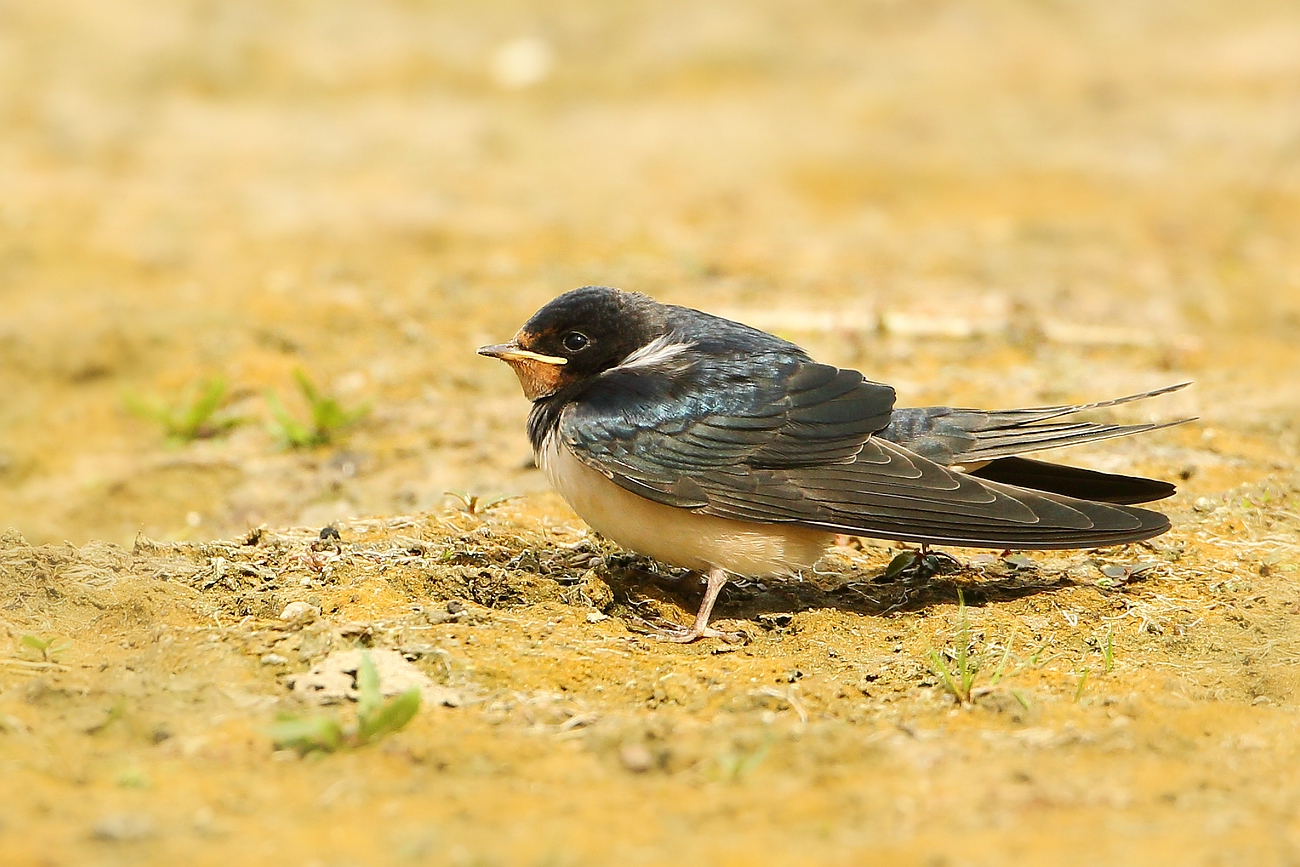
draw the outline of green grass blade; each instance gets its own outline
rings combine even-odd
[[[293,371],[293,376],[305,398],[309,404],[314,405],[320,401],[320,394],[318,389],[307,375],[300,367]]]
[[[293,448],[306,448],[316,444],[311,430],[288,413],[274,391],[267,391],[266,396],[266,401],[272,415],[275,431],[286,444]]]
[[[173,431],[174,434],[186,439],[195,439],[205,433],[204,429],[225,400],[227,389],[225,381],[220,377],[215,377],[203,383],[199,396],[189,408],[182,411]]]
[[[277,749],[294,749],[303,754],[315,751],[334,752],[342,746],[344,741],[344,733],[337,719],[331,716],[323,716],[303,718],[292,715],[280,715],[267,732]]]
[[[1011,635],[1006,644],[1003,655],[992,673],[989,685],[996,686],[1003,676],[1005,669],[1011,655],[1017,633],[1017,629],[1013,628]]]
[[[960,702],[964,702],[963,694],[956,680],[953,676],[943,658],[942,654],[937,651],[930,645],[928,640],[923,637],[933,673],[940,678],[947,690]]]
[[[380,709],[382,702],[382,696],[378,672],[368,652],[362,651],[357,674],[358,704],[358,718],[362,727],[366,726],[366,720]]]
[[[963,592],[958,588],[959,614],[959,627],[957,639],[956,656],[957,671],[960,678],[962,701],[969,701],[977,667],[970,655],[969,649],[970,641],[970,625]]]
[[[124,392],[123,397],[123,402],[128,411],[142,420],[162,425],[165,429],[170,430],[172,423],[172,414],[167,408],[155,401],[149,400],[134,392]]]
[[[418,689],[413,688],[382,704],[377,710],[365,715],[359,714],[357,739],[359,744],[367,743],[397,732],[404,728],[418,713],[421,703],[421,695]]]

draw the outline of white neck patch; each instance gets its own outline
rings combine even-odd
[[[658,337],[629,355],[613,370],[646,369],[654,369],[666,372],[671,372],[684,369],[689,362],[680,356],[694,348],[695,343],[677,342],[667,335]]]

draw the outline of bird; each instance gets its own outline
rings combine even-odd
[[[1189,382],[1101,402],[992,411],[943,406],[897,407],[895,390],[854,370],[817,362],[801,347],[761,330],[692,308],[660,303],[644,294],[602,286],[586,286],[563,293],[539,309],[507,343],[480,347],[477,353],[509,363],[531,405],[526,429],[538,464],[555,490],[592,529],[624,548],[705,577],[705,592],[691,627],[664,626],[660,637],[678,642],[735,637],[708,625],[717,596],[731,576],[762,579],[797,577],[812,567],[839,534],[934,545],[1021,550],[1091,548],[1145,540],[1171,529],[1165,514],[1135,506],[1175,494],[1169,482],[1091,470],[1024,457],[1026,453],[1136,434],[1190,420],[1125,425],[1077,420],[1075,414],[1177,391]]]

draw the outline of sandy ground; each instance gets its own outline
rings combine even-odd
[[[1290,2],[1129,3],[515,4],[65,3],[0,3],[0,527],[0,688],[0,863],[13,864],[271,863],[664,864],[1300,863],[1296,729],[1300,404],[1300,14]],[[889,542],[835,548],[808,583],[729,588],[716,615],[749,643],[667,646],[643,635],[644,620],[689,618],[699,587],[588,536],[531,465],[515,379],[472,349],[504,338],[550,296],[585,282],[616,285],[744,319],[898,387],[901,403],[1017,406],[1108,397],[1190,379],[1194,388],[1112,414],[1126,420],[1199,416],[1194,424],[1070,453],[1078,464],[1179,479],[1172,533],[1147,545],[1006,559],[959,550],[963,568],[925,583],[884,580]],[[276,713],[355,715],[351,702],[320,708],[288,685],[337,651],[396,649],[430,681],[430,699],[407,729],[374,745],[306,759],[272,746]],[[295,370],[370,414],[327,447],[289,450],[272,430],[268,391],[301,415]],[[214,375],[230,385],[226,412],[245,421],[222,436],[175,444],[127,407],[136,399],[178,402]],[[957,702],[929,655],[965,643],[978,661],[972,702]],[[472,511],[446,491],[512,500]],[[321,612],[309,622],[279,618],[292,601]]]

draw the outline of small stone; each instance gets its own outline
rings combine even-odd
[[[607,609],[613,604],[614,598],[613,591],[604,580],[599,577],[594,569],[589,569],[582,577],[582,593],[595,609],[602,610]]]
[[[626,769],[635,773],[643,773],[649,770],[653,762],[653,758],[650,752],[643,744],[631,744],[623,747],[620,751],[620,760]]]
[[[374,631],[372,625],[367,622],[353,621],[355,622],[346,622],[338,625],[337,630],[340,637],[346,638],[362,639],[372,637]]]
[[[320,609],[302,601],[288,603],[280,614],[280,619],[295,625],[304,625],[315,621],[321,614]]]
[[[356,681],[362,655],[368,653],[380,679],[381,694],[386,697],[394,696],[413,688],[419,689],[426,704],[430,706],[458,707],[464,703],[464,697],[459,690],[434,684],[426,675],[402,657],[398,651],[387,649],[373,649],[368,651],[356,650],[336,651],[314,665],[308,672],[291,676],[286,681],[297,695],[308,701],[323,704],[330,704],[359,698]]]
[[[261,665],[274,666],[283,666],[288,664],[289,660],[285,657],[279,654],[273,653],[267,653],[260,658]]]
[[[1217,508],[1217,504],[1208,497],[1200,497],[1193,503],[1193,509],[1198,512],[1207,513],[1212,512]]]
[[[449,614],[445,610],[430,606],[419,609],[424,615],[427,621],[431,625],[437,625],[458,620],[457,616]]]
[[[554,62],[554,51],[548,42],[534,36],[522,36],[501,44],[492,54],[490,68],[493,79],[502,88],[508,90],[521,90],[535,85],[543,81],[550,75]]]
[[[103,817],[92,828],[92,837],[98,840],[116,842],[126,842],[142,840],[151,837],[155,834],[155,826],[153,820],[147,815],[123,813]]]
[[[609,616],[600,612],[589,612],[586,616],[586,622],[591,623],[598,623],[610,619]]]
[[[217,820],[214,812],[210,807],[204,806],[196,810],[191,819],[191,825],[195,834],[204,837],[226,836],[227,831]],[[289,750],[287,751],[278,751],[272,754],[273,759],[277,757],[279,752],[290,752],[297,758],[297,751]]]

